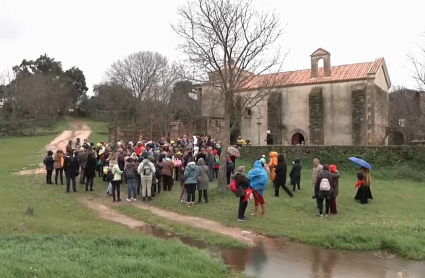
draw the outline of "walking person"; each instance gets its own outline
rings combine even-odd
[[[231,181],[231,177],[234,172],[235,168],[235,165],[233,161],[231,160],[229,154],[226,163],[226,170],[227,184],[230,185]]]
[[[78,174],[78,169],[79,167],[77,158],[78,154],[76,151],[74,155],[72,152],[67,154],[64,159],[64,169],[66,181],[66,193],[70,192],[70,185],[72,181],[73,192],[77,192],[76,185],[76,177]]]
[[[205,155],[204,162],[205,164],[208,168],[208,172],[209,182],[212,182],[213,180],[214,171],[215,163],[214,155],[212,153],[213,150],[212,147],[208,147],[207,150],[206,157]],[[197,162],[201,159],[200,157]]]
[[[185,168],[184,175],[184,181],[186,190],[187,198],[187,206],[191,208],[194,204],[195,198],[195,192],[197,184],[198,170],[197,166],[193,157],[191,157],[190,159],[189,157],[189,162]]]
[[[245,166],[239,166],[236,172],[231,178],[235,180],[237,188],[238,188],[237,192],[241,192],[240,194],[236,194],[237,197],[239,197],[238,216],[237,220],[240,221],[246,221],[248,217],[245,217],[246,207],[247,209],[248,202],[245,198],[245,194],[243,192],[248,189],[250,188],[250,182],[245,176]]]
[[[270,177],[270,181],[271,179],[274,188],[276,188],[275,179],[276,175],[275,170],[276,165],[277,167],[278,161],[278,153],[273,151],[269,153],[269,159],[270,157],[269,163]]]
[[[84,147],[80,149],[80,151],[78,155],[79,156],[80,170],[80,178],[79,180],[80,184],[84,184],[85,182],[85,171],[87,162],[88,154],[88,150],[86,145],[84,145]]]
[[[321,172],[323,168],[324,167],[320,164],[320,160],[318,158],[314,158],[313,161],[313,166],[312,181],[314,194],[316,194],[316,181],[317,177]],[[317,204],[317,208],[319,207],[318,200],[316,197]]]
[[[253,216],[259,216],[259,205],[261,204],[262,211],[261,214],[266,215],[264,194],[266,186],[268,182],[268,174],[264,169],[261,161],[257,160],[254,164],[254,168],[248,172],[248,178],[250,181],[250,185],[253,190],[255,206]]]
[[[64,185],[63,178],[64,157],[64,154],[62,150],[57,150],[55,155],[54,158],[55,179],[55,183],[57,186],[58,182],[58,177],[60,177],[61,186],[62,185]]]
[[[275,169],[275,175],[276,173],[275,180],[275,197],[279,197],[279,190],[281,186],[287,194],[291,197],[293,197],[293,195],[286,185],[287,165],[286,166],[284,155],[278,155],[278,163]]]
[[[109,161],[109,170],[113,176],[112,181],[111,179],[112,190],[113,202],[121,202],[120,195],[120,188],[122,180],[122,172],[119,167],[118,163],[117,158],[114,154]]]
[[[315,190],[315,194],[314,196],[317,200],[318,208],[319,212],[318,216],[322,218],[324,217],[323,212],[323,204],[325,201],[325,214],[326,218],[329,214],[330,206],[330,201],[334,188],[333,181],[336,177],[340,177],[338,173],[333,174],[329,172],[329,166],[324,164],[321,171],[318,175],[316,179]]]
[[[339,176],[335,176],[333,180],[333,184],[334,188],[331,198],[330,203],[330,213],[336,215],[337,213],[337,209],[336,198],[338,197],[339,193]],[[335,165],[329,165],[329,169],[330,173],[334,174],[338,173],[337,166]]]
[[[300,163],[300,158],[296,158],[293,163],[291,171],[289,175],[291,183],[293,187],[293,192],[297,191],[296,190],[296,188],[297,186],[299,191],[300,190],[301,174],[302,167]]]
[[[220,164],[220,155],[219,157],[218,152],[217,150],[213,150],[212,155],[213,153],[214,159],[214,167],[213,172],[214,170],[213,174],[215,175],[213,175],[215,179],[218,179],[218,176]]]
[[[174,165],[170,157],[165,157],[165,159],[163,159],[163,168],[162,175],[163,191],[171,191],[174,182],[173,178],[173,175]]]
[[[152,183],[152,179],[155,173],[155,167],[153,163],[146,157],[148,155],[145,155],[143,161],[139,165],[137,172],[140,174],[141,178],[142,196],[142,200],[145,201],[147,196],[149,201],[152,200],[151,195]]]
[[[47,153],[47,155],[44,159],[43,162],[45,166],[46,170],[46,183],[49,184],[53,184],[52,180],[52,176],[55,162],[53,157],[53,153],[50,149]]]
[[[163,159],[160,155],[159,157],[155,164],[156,171],[155,174],[157,181],[157,191],[154,193],[160,194],[162,185],[162,180],[163,166],[162,159]]]
[[[198,181],[197,185],[198,195],[198,203],[201,203],[202,198],[202,194],[206,203],[208,203],[208,193],[209,183],[208,168],[205,164],[205,163],[204,159],[200,158],[197,163],[198,173],[197,181]]]
[[[94,179],[96,175],[96,168],[97,164],[95,152],[94,151],[90,151],[88,154],[86,163],[86,167],[84,172],[85,178],[85,191],[88,191],[89,189],[89,184],[90,186],[90,191],[93,191],[93,187]]]
[[[128,196],[127,201],[136,201],[137,199],[137,192],[138,180],[137,176],[138,176],[136,165],[134,160],[131,156],[127,161],[127,164],[124,171],[124,178],[127,184],[128,190]]]

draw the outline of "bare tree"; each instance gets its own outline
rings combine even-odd
[[[404,138],[405,144],[413,140],[423,140],[425,124],[425,115],[423,115],[422,111],[425,107],[425,97],[423,92],[415,90],[411,90],[401,87],[397,87],[389,94],[389,125],[394,131],[398,131],[402,133]]]
[[[269,96],[271,88],[276,87],[277,75],[273,74],[267,76],[268,72],[279,70],[284,57],[281,53],[277,43],[283,32],[279,22],[279,17],[276,13],[260,11],[253,5],[251,0],[219,0],[215,1],[203,0],[189,0],[186,5],[179,8],[178,12],[180,19],[178,23],[172,26],[174,30],[185,41],[180,46],[181,51],[187,55],[188,61],[193,67],[194,79],[203,83],[203,88],[209,88],[210,92],[206,92],[206,95],[211,95],[215,103],[221,107],[213,106],[212,110],[218,110],[224,119],[224,140],[222,145],[223,149],[220,164],[220,170],[218,187],[219,191],[227,190],[226,173],[226,164],[227,152],[231,131],[237,126],[241,116],[250,108],[255,107]]]
[[[137,100],[141,101],[150,98],[154,98],[156,97],[153,92],[154,87],[164,80],[164,76],[168,76],[169,71],[172,70],[166,57],[156,52],[146,51],[139,52],[128,55],[125,59],[119,60],[111,65],[110,69],[106,72],[109,81],[122,86],[131,92]]]
[[[425,35],[423,35],[424,41],[423,39],[422,44],[417,44],[417,49],[418,53],[409,53],[407,56],[413,75],[413,79],[417,82],[418,90],[423,91],[425,91]]]
[[[172,116],[170,110],[167,106],[171,96],[174,83],[180,80],[184,76],[182,67],[176,63],[170,63],[166,57],[156,52],[145,51],[135,53],[127,56],[124,60],[120,60],[112,64],[106,74],[110,82],[123,87],[131,94],[132,102],[126,107],[136,111],[138,124],[149,125],[153,123],[158,127],[166,131]]]

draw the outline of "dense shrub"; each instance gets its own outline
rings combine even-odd
[[[358,157],[363,159],[370,163],[376,176],[381,176],[388,179],[401,178],[406,178],[421,181],[425,181],[425,174],[422,174],[422,170],[425,165],[425,146],[282,146],[247,146],[240,149],[242,158],[249,161],[255,160],[259,155],[264,154],[268,155],[272,151],[276,151],[281,154],[285,154],[287,161],[292,161],[297,157],[301,159],[304,165],[311,165],[313,159],[317,157],[321,160],[322,164],[335,164],[342,169],[352,169],[353,165],[348,160],[349,157]]]

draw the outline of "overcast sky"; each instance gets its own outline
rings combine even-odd
[[[177,59],[180,54],[176,49],[179,40],[169,26],[177,20],[176,9],[186,0],[75,0],[71,1],[53,0],[0,0],[0,71],[19,63],[24,59],[35,59],[44,53],[62,62],[64,69],[76,66],[84,71],[89,88],[103,80],[105,71],[111,63],[133,52],[148,50],[155,51],[167,56],[170,60]],[[281,16],[281,23],[287,25],[285,34],[279,42],[284,49],[290,51],[284,65],[284,71],[310,68],[310,54],[320,47],[330,52],[332,65],[371,61],[379,57],[385,57],[391,80],[393,85],[416,86],[412,81],[406,54],[416,49],[416,44],[424,43],[421,36],[425,31],[425,22],[423,14],[425,9],[425,0],[415,0],[392,1],[384,0],[287,0],[283,1],[269,0],[254,0],[254,2],[276,10]]]

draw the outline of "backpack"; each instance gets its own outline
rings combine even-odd
[[[329,180],[326,178],[322,178],[322,179],[319,186],[320,191],[324,191],[326,192],[331,190],[331,186]]]
[[[214,157],[215,163],[215,165],[219,165],[220,164],[220,160],[218,156],[219,155],[215,155]]]
[[[237,185],[235,177],[234,180],[233,178],[229,186],[230,191],[234,193],[235,195],[237,191]]]
[[[152,174],[152,170],[150,164],[148,163],[144,165],[143,168],[142,173],[144,176],[148,176]]]
[[[125,171],[125,178],[128,179],[136,178],[136,176],[135,165],[127,165]]]
[[[106,180],[109,182],[113,180],[114,178],[114,174],[112,172],[112,166],[108,171],[106,176]]]

